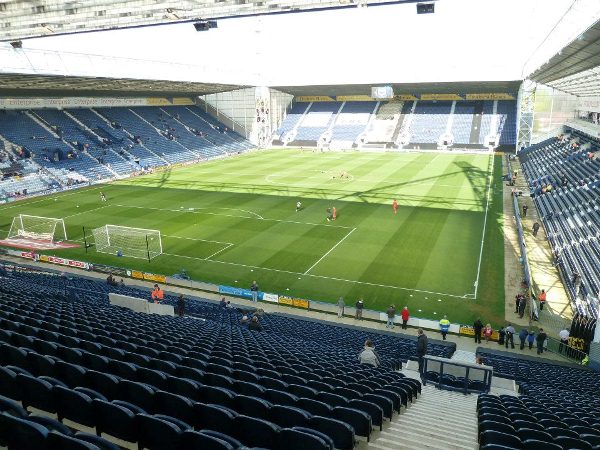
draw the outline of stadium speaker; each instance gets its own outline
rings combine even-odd
[[[431,14],[435,12],[435,3],[417,3],[416,7],[417,9],[417,14]]]
[[[18,41],[11,42],[10,44],[13,48],[17,49],[21,49],[22,47],[22,41],[20,40],[16,40]]]
[[[200,32],[201,31],[206,31],[212,28],[217,28],[217,21],[213,20],[205,20],[198,22],[194,23],[194,28],[195,26],[196,31]]]

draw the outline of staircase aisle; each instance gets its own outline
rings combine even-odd
[[[370,443],[360,442],[356,449],[361,450],[375,449],[382,450],[418,450],[422,449],[451,450],[473,450],[478,448],[477,435],[476,395],[467,395],[449,391],[439,390],[433,386],[429,385],[422,388],[422,392],[418,399],[399,415],[395,416],[391,423],[387,421],[382,432],[378,430],[372,434]]]

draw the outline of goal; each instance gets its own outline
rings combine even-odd
[[[67,240],[66,228],[63,219],[28,215],[21,214],[21,215],[14,217],[7,238],[9,240],[27,240],[48,243],[52,243],[56,241],[62,242]]]
[[[94,237],[95,246],[97,251],[103,253],[107,253],[136,258],[151,259],[156,257],[162,254],[162,244],[160,231],[157,230],[129,227],[108,224],[102,227],[93,229],[92,233]]]

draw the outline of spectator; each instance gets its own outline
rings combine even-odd
[[[531,350],[533,346],[533,344],[535,340],[535,334],[533,330],[529,330],[528,333],[527,340],[529,349]]]
[[[528,209],[528,206],[527,205],[523,205],[522,209],[523,213],[523,218],[526,217]]]
[[[183,317],[185,314],[185,305],[186,303],[182,293],[180,294],[177,301],[177,312],[179,317]]]
[[[428,340],[422,329],[423,328],[419,328],[417,332],[417,338],[416,351],[418,359],[418,368],[421,378],[424,376],[423,371],[424,361],[424,357],[427,353]]]
[[[359,299],[356,304],[355,307],[356,311],[355,312],[355,316],[356,320],[362,320],[362,316],[364,305],[364,303],[362,299]]]
[[[515,348],[514,343],[514,338],[515,330],[513,326],[509,323],[505,330],[506,335],[505,336],[505,348],[509,348],[508,347],[510,341],[511,348],[514,349]]]
[[[475,359],[475,364],[479,365],[483,365],[483,360],[481,356],[479,355],[477,355]]]
[[[259,332],[263,330],[263,329],[259,321],[257,316],[253,316],[253,317],[248,326],[248,329],[252,331],[257,331]]]
[[[559,346],[559,353],[562,353],[564,349],[568,347],[569,341],[570,331],[565,328],[559,332],[560,343]]]
[[[543,353],[544,349],[544,344],[547,338],[547,336],[543,329],[544,328],[540,328],[538,334],[536,338],[537,346],[537,353],[538,355]]]
[[[222,297],[219,303],[219,306],[222,308],[226,308],[227,306],[227,302],[225,298],[226,297]]]
[[[378,356],[375,351],[373,343],[371,340],[367,340],[362,351],[360,353],[358,357],[360,364],[364,364],[371,365],[377,367],[381,364]]]
[[[252,293],[252,301],[255,303],[257,303],[258,299],[258,294],[259,288],[256,281],[253,281],[252,285],[251,285],[250,289]]]
[[[248,316],[246,315],[244,315],[240,321],[240,324],[243,326],[247,326],[249,324],[250,320]]]
[[[520,346],[520,350],[522,350],[524,349],[528,334],[528,333],[527,329],[523,328],[520,332],[519,334]]]
[[[475,341],[476,345],[481,343],[481,335],[483,327],[483,325],[480,318],[478,318],[474,323],[473,325]]]
[[[522,296],[520,301],[519,304],[519,317],[523,319],[524,315],[526,307],[527,302],[524,296]]]
[[[154,300],[154,303],[158,303],[163,301],[164,297],[164,291],[157,285],[159,284],[155,284],[153,290],[151,294],[151,299]]]
[[[536,221],[533,225],[533,236],[536,237],[540,227],[540,224],[537,222]]]
[[[539,303],[539,307],[540,311],[542,311],[546,302],[546,294],[545,289],[544,291],[543,288],[538,297]]]
[[[576,292],[577,292],[581,283],[581,275],[576,271],[574,271],[572,275],[572,280],[571,280]]]
[[[121,278],[119,282],[119,286],[124,287],[125,285],[123,278]]]
[[[338,318],[342,318],[344,314],[345,304],[343,297],[340,297],[338,300],[337,304],[338,308]]]
[[[393,329],[394,327],[394,322],[395,318],[396,310],[394,305],[390,305],[387,310],[386,312],[387,316],[387,321],[386,328],[390,328]]]
[[[498,332],[498,344],[500,345],[504,345],[505,341],[505,328],[503,327],[501,327]]]
[[[263,309],[262,308],[257,308],[253,314],[253,317],[258,317],[259,319],[263,317],[265,313]]]
[[[519,314],[519,310],[520,302],[522,297],[522,293],[521,295],[520,293],[515,296],[515,313]]]
[[[490,324],[488,323],[483,330],[483,332],[486,344],[488,343],[493,333],[493,330]]]
[[[448,320],[446,315],[444,315],[443,320],[442,318],[439,322],[440,330],[444,341],[445,339],[446,341],[446,336],[449,330],[450,325],[450,321]]]
[[[114,278],[112,274],[109,274],[107,278],[107,284],[111,286],[115,286],[117,284],[115,279]]]
[[[402,321],[402,329],[407,329],[407,323],[409,320],[410,314],[407,306],[405,306],[402,311],[401,313]]]

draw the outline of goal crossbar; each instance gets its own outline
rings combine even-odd
[[[24,238],[33,240],[53,242],[56,240],[61,241],[67,241],[67,236],[66,227],[63,219],[48,217],[21,214],[13,218],[7,239],[19,239]]]
[[[159,230],[131,227],[108,224],[101,227],[93,229],[92,233],[94,237],[95,247],[98,252],[115,254],[119,256],[148,259],[149,260],[162,254],[163,250],[162,245],[161,235]]]

